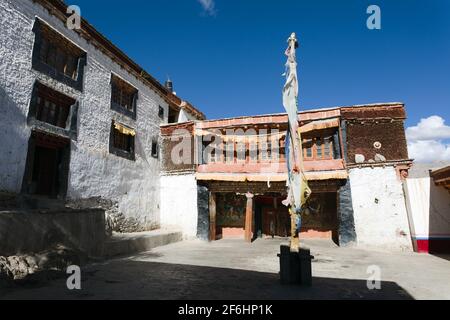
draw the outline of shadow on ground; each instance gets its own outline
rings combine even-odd
[[[450,261],[450,254],[441,254],[429,253],[432,255],[445,260]]]
[[[302,299],[397,299],[405,300],[414,298],[394,282],[382,282],[381,290],[368,290],[365,280],[350,280],[313,277],[313,287],[284,286],[280,284],[278,274],[234,269],[217,268],[200,266],[123,260],[115,260],[103,265],[91,266],[82,272],[82,290],[76,291],[69,291],[66,287],[65,279],[56,280],[43,286],[29,287],[17,287],[0,296],[0,299],[163,299],[171,300],[176,299],[238,300],[259,299],[289,300]]]

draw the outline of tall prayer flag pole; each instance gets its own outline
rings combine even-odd
[[[288,126],[288,130],[285,141],[288,176],[287,184],[288,190],[288,196],[284,203],[285,205],[289,206],[289,210],[291,218],[291,241],[290,245],[291,251],[299,251],[299,236],[301,224],[301,214],[305,208],[306,202],[311,194],[311,190],[308,185],[304,172],[302,149],[302,142],[298,122],[298,92],[299,90],[297,72],[296,51],[298,44],[295,33],[292,33],[288,40],[288,47],[285,53],[287,57],[286,68],[286,82],[283,89],[283,104],[289,119]]]

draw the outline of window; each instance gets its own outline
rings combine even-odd
[[[246,143],[244,142],[237,142],[237,147],[236,145],[237,153],[237,160],[240,161],[245,161],[246,159],[246,151],[247,153]]]
[[[279,140],[275,139],[270,142],[270,145],[271,159],[273,162],[277,161],[281,158],[280,154],[281,150],[279,143]]]
[[[172,108],[169,108],[168,123],[177,123],[179,118],[179,111]]]
[[[318,139],[317,137],[315,145],[316,147],[316,153],[317,159],[322,159],[323,157],[323,146],[322,141],[319,137]]]
[[[249,158],[251,162],[257,162],[258,160],[258,145],[256,141],[250,141],[249,144]]]
[[[86,53],[79,48],[55,30],[37,18],[33,31],[34,30],[36,37],[33,52],[33,68],[38,71],[42,72],[59,81],[82,92],[82,85],[84,69],[86,62]]]
[[[213,136],[209,136],[203,141],[202,142],[202,155],[203,163],[206,164],[213,163],[217,161],[219,157],[219,151],[215,141],[213,140],[216,139],[211,137]]]
[[[279,155],[280,161],[285,161],[286,146],[286,142],[285,137],[284,137],[279,140]]]
[[[111,77],[111,108],[116,111],[120,113],[124,114],[136,120],[136,105],[138,90],[123,80],[113,74]]]
[[[135,153],[134,149],[135,145],[135,136],[136,134],[134,130],[123,125],[113,121],[111,126],[110,145],[110,153],[114,154],[118,156],[126,158],[130,160],[135,160]]]
[[[209,153],[208,158],[208,163],[212,163],[216,162],[217,159],[216,154],[216,149],[214,149]]]
[[[30,113],[29,118],[33,118],[39,121],[44,122],[53,126],[65,129],[70,129],[71,122],[69,118],[72,106],[76,105],[76,100],[64,95],[37,82],[34,87],[32,100],[30,108]]]
[[[151,152],[152,157],[157,158],[159,158],[159,152],[158,143],[157,139],[153,139],[152,141],[152,145]]]
[[[225,152],[226,161],[230,163],[233,163],[234,161],[234,151],[235,145],[234,141],[230,141],[232,140],[228,141],[227,141],[225,145],[225,149],[226,153]]]
[[[260,160],[270,160],[270,149],[271,147],[270,142],[267,141],[266,138],[262,138],[265,140],[261,140],[260,143]]]
[[[331,155],[332,157],[332,145],[331,138],[326,138],[324,141],[324,157],[326,158],[330,158]]]
[[[305,160],[329,160],[333,159],[333,141],[332,137],[317,137],[309,139],[304,139],[302,145],[303,143],[303,155]]]
[[[159,110],[158,115],[160,119],[164,119],[164,108],[161,106],[159,106]]]

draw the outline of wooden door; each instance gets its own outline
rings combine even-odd
[[[37,178],[36,193],[40,195],[47,195],[51,196],[56,189],[57,173],[57,158],[58,150],[49,148],[37,147],[36,150],[36,168],[35,166],[36,172],[35,173]]]
[[[265,207],[263,209],[263,234],[272,236],[276,235],[277,225],[277,211],[275,208]]]

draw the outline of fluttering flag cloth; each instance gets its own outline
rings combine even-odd
[[[307,201],[311,193],[307,180],[304,174],[302,150],[302,143],[300,131],[298,123],[298,92],[299,90],[297,72],[296,51],[298,44],[295,33],[292,33],[288,40],[288,47],[285,53],[287,57],[286,68],[286,82],[283,89],[283,104],[289,119],[288,133],[286,136],[286,158],[288,174],[287,186],[288,188],[288,196],[284,203],[285,205],[289,206],[289,210],[291,215],[291,220],[293,225],[292,229],[291,249],[295,250],[298,249],[298,235],[301,225],[301,215]]]

